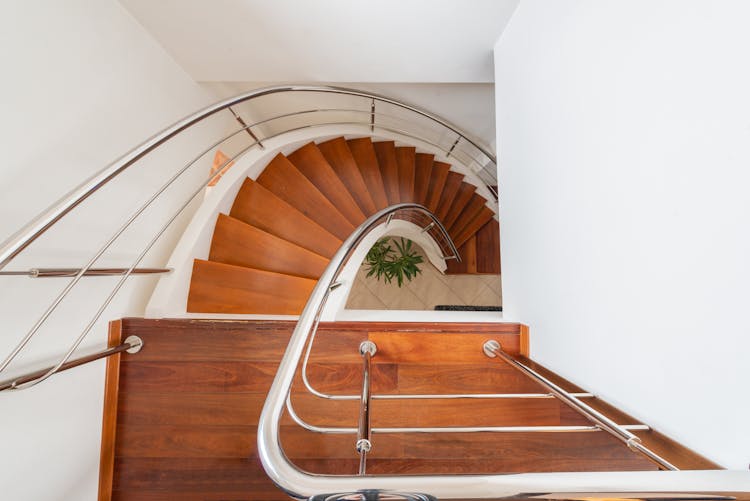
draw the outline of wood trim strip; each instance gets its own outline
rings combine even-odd
[[[520,342],[520,355],[529,358],[530,356],[530,345],[529,330],[529,326],[525,324],[520,324],[519,330]]]
[[[117,420],[117,412],[119,388],[120,362],[121,354],[118,353],[109,357],[106,361],[103,413],[98,496],[98,501],[110,501],[112,497],[115,454],[115,444]],[[108,347],[114,347],[121,344],[122,332],[122,320],[114,320],[109,323],[108,340]]]

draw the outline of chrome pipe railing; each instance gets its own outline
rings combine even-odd
[[[632,450],[642,454],[655,463],[662,469],[675,471],[680,469],[642,444],[641,439],[600,412],[570,394],[553,382],[536,371],[517,360],[502,350],[500,343],[495,340],[489,340],[484,343],[483,348],[485,355],[491,358],[499,358],[547,389],[562,401],[583,416],[594,423],[598,427],[616,437],[624,443]]]
[[[355,446],[360,458],[358,474],[363,476],[366,472],[366,463],[367,455],[371,450],[372,446],[371,437],[371,421],[370,417],[371,393],[371,360],[377,350],[375,343],[369,340],[361,343],[359,350],[363,360],[363,373],[357,434],[357,440]]]
[[[331,288],[353,251],[368,233],[391,213],[415,204],[400,204],[380,211],[369,218],[349,236],[334,256],[321,276],[300,316],[270,389],[259,420],[257,435],[259,457],[267,474],[284,492],[298,499],[341,499],[340,493],[366,493],[374,500],[379,494],[414,493],[422,499],[483,499],[520,498],[563,499],[593,497],[614,497],[624,499],[658,498],[665,499],[704,499],[709,496],[725,496],[738,493],[750,493],[750,472],[720,470],[696,471],[600,472],[503,474],[489,475],[416,475],[412,476],[386,475],[331,475],[309,474],[296,467],[285,455],[279,440],[280,420],[286,406],[296,371],[310,337],[317,327]]]
[[[85,181],[62,198],[7,240],[0,248],[0,269],[4,268],[13,258],[72,210],[120,174],[151,152],[182,132],[223,110],[229,109],[236,105],[271,95],[292,92],[302,92],[345,95],[359,97],[388,104],[409,111],[430,121],[452,132],[469,143],[496,165],[496,158],[490,151],[457,127],[436,115],[406,103],[377,94],[352,89],[328,86],[299,86],[291,85],[270,87],[251,91],[216,103],[182,119],[155,135]],[[250,126],[243,126],[243,130],[250,131]]]
[[[242,126],[210,145],[179,170],[146,201],[106,242],[82,268],[46,273],[10,271],[0,272],[0,277],[24,274],[31,276],[67,276],[73,278],[54,300],[6,358],[0,360],[0,372],[4,372],[83,277],[106,275],[103,271],[99,272],[93,266],[113,244],[134,222],[149,207],[191,167],[200,159],[215,148],[245,131],[253,139],[252,143],[224,163],[211,178],[209,182],[201,184],[197,192],[177,211],[179,215],[205,186],[220,176],[222,171],[236,158],[256,145],[263,147],[261,141],[251,128],[269,125],[282,119],[322,113],[361,113],[365,110],[346,108],[327,108],[307,109],[278,115],[248,124],[231,106],[269,95],[288,92],[312,92],[341,94],[368,98],[373,103],[368,114],[369,121],[337,121],[321,122],[285,129],[280,132],[263,137],[263,142],[287,133],[304,129],[334,125],[339,126],[358,126],[375,125],[378,129],[416,139],[448,153],[443,146],[411,131],[375,122],[386,119],[409,122],[403,118],[376,111],[374,102],[385,102],[416,113],[464,137],[457,129],[441,119],[408,105],[385,97],[354,90],[332,87],[298,86],[281,86],[253,91],[215,104],[178,122],[150,139],[95,175],[75,189],[0,246],[0,271],[35,240],[81,203],[138,161],[183,131],[226,108]],[[460,259],[454,245],[439,238],[434,238],[447,259]],[[57,365],[57,369],[66,363],[92,327],[90,323]],[[115,294],[131,275],[146,273],[137,268],[114,272],[124,278],[115,288]],[[146,246],[146,250],[138,259],[138,264],[144,258],[146,253],[174,220],[176,216],[168,220],[166,226],[157,232],[156,237]],[[98,319],[115,296],[111,294],[93,318]],[[494,162],[494,158],[487,150],[479,148],[480,153]],[[469,154],[471,161],[481,166],[482,162]],[[52,371],[37,382],[44,380],[56,371]],[[466,137],[468,144],[476,144],[471,138]],[[37,383],[30,383],[15,389],[32,386]],[[431,236],[440,235],[435,231]]]
[[[61,372],[76,367],[120,353],[125,352],[132,354],[138,353],[143,346],[143,342],[141,338],[132,334],[121,344],[96,353],[77,358],[62,364],[56,372]],[[22,385],[36,380],[45,375],[52,367],[28,373],[9,380],[0,382],[0,391],[11,390],[15,389]]]
[[[0,276],[27,276],[33,278],[46,278],[75,277],[81,272],[81,268],[33,268],[28,270],[0,271]],[[83,271],[83,276],[116,276],[123,275],[128,272],[128,268],[90,268]],[[169,273],[174,270],[168,268],[136,268],[129,272],[132,275],[149,275]]]

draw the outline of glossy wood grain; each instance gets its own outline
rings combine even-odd
[[[381,175],[383,182],[389,205],[393,205],[401,201],[399,182],[398,164],[396,158],[395,145],[393,141],[381,141],[373,143],[374,148],[380,168]]]
[[[454,234],[459,230],[467,225],[472,219],[478,215],[481,210],[486,204],[486,199],[480,195],[475,193],[469,202],[458,215],[455,220],[447,229]]]
[[[461,187],[464,176],[456,172],[450,171],[446,180],[445,184],[441,193],[438,205],[435,214],[442,222],[445,219],[458,192]]]
[[[119,383],[120,371],[120,361],[121,355],[118,353],[107,358],[106,362],[102,427],[102,438],[100,450],[98,495],[99,501],[107,501],[111,499],[113,484],[115,457],[116,430],[118,419]],[[120,345],[122,341],[122,320],[116,320],[109,323],[108,330],[108,339],[107,346],[111,348]]]
[[[501,274],[500,242],[499,227],[499,223],[492,221],[485,225],[475,234],[477,253],[477,273]]]
[[[424,205],[433,213],[437,210],[450,170],[450,165],[446,163],[437,161],[433,163]]]
[[[237,195],[230,212],[230,216],[269,233],[328,258],[332,257],[340,246],[342,241],[323,227],[265,188],[251,179],[246,178]]]
[[[306,303],[316,282],[310,279],[202,260],[194,260],[187,305],[187,312],[234,313],[253,313],[262,312],[267,314],[298,315]]]
[[[416,149],[413,147],[397,147],[395,151],[396,155],[396,159],[398,166],[398,175],[400,195],[401,202],[413,202],[415,198],[415,161]]]
[[[379,210],[388,206],[388,199],[386,194],[384,182],[381,175],[379,163],[372,142],[370,138],[366,138],[347,139],[347,144],[354,158],[361,173],[369,193],[372,197],[376,209]]]
[[[328,264],[329,260],[302,247],[229,216],[219,214],[213,234],[209,256],[210,261],[301,277],[305,278],[316,279],[322,274]]]
[[[476,187],[463,181],[447,213],[444,218],[443,223],[447,228],[451,227],[456,220],[470,201],[475,193]]]
[[[414,194],[414,202],[424,205],[426,200],[429,187],[431,173],[435,155],[423,153],[416,153],[415,158],[415,171]]]
[[[287,157],[297,168],[332,204],[354,227],[358,226],[366,219],[365,215],[344,183],[331,166],[315,143],[311,142],[297,149]]]
[[[356,201],[362,212],[367,216],[372,215],[377,209],[375,203],[354,157],[347,144],[346,140],[342,137],[338,137],[318,144],[318,148]]]
[[[123,319],[121,335],[140,334],[145,343],[141,354],[121,356],[112,499],[160,500],[164,499],[259,500],[283,499],[266,478],[257,459],[256,444],[257,418],[295,322]],[[310,382],[323,392],[356,394],[361,386],[361,360],[355,352],[360,340],[371,339],[379,345],[373,361],[373,393],[445,393],[544,392],[541,387],[512,367],[481,354],[481,341],[490,338],[498,339],[515,354],[525,350],[520,324],[443,324],[342,322],[321,324],[309,367]],[[374,434],[368,470],[369,474],[402,473],[487,473],[537,471],[594,471],[655,469],[653,465],[604,432],[564,434],[496,433],[452,434]],[[553,398],[514,400],[372,400],[374,426],[545,425],[586,423],[585,419]],[[322,435],[298,428],[286,414],[282,419],[280,436],[284,449],[293,462],[307,471],[325,474],[355,473],[357,464],[354,435]],[[323,426],[353,426],[357,419],[358,401],[330,401],[307,394],[297,373],[291,392],[296,411],[309,422]],[[673,443],[662,440],[661,450],[674,452]],[[571,391],[581,390],[564,380],[558,382]],[[633,419],[606,409],[619,420]]]
[[[461,257],[461,263],[455,260],[451,260],[447,262],[446,274],[477,274],[477,255],[479,251],[478,249],[476,235],[474,235],[460,247],[458,248],[459,254]]]
[[[308,218],[314,221],[341,240],[345,239],[354,231],[355,225],[346,218],[313,183],[298,170],[296,166],[280,153],[274,158],[257,178],[257,182],[304,214]]]
[[[493,220],[494,213],[489,207],[483,207],[479,213],[467,224],[462,228],[451,234],[451,235],[456,246],[461,246],[486,224]]]

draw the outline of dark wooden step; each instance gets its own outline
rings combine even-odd
[[[432,168],[427,192],[424,205],[431,211],[434,213],[438,207],[442,193],[450,171],[450,165],[443,162],[434,162]]]
[[[423,153],[417,153],[415,157],[415,175],[414,198],[414,202],[424,205],[426,201],[434,159],[434,155]]]
[[[400,197],[400,202],[414,202],[415,177],[415,161],[416,149],[413,147],[397,147],[395,151],[398,168],[398,174]]]
[[[401,201],[399,181],[399,174],[394,141],[382,141],[373,143],[373,145],[378,161],[389,205],[397,204]]]
[[[442,221],[446,218],[451,206],[457,195],[462,185],[464,176],[456,172],[450,171],[448,174],[445,184],[440,195],[439,202],[435,211],[435,215]]]
[[[347,144],[353,156],[362,175],[363,179],[372,198],[376,209],[379,210],[388,206],[388,199],[386,194],[384,182],[380,172],[380,168],[373,144],[370,138],[365,137],[347,140]]]
[[[445,227],[448,228],[453,225],[474,195],[476,190],[475,186],[465,182],[463,182],[460,187],[447,213],[442,221]]]

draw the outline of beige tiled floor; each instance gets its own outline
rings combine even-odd
[[[502,306],[500,275],[444,275],[425,259],[421,267],[422,272],[413,280],[404,284],[400,289],[395,282],[388,284],[373,277],[366,277],[367,267],[362,265],[357,274],[347,301],[347,308],[353,309],[433,310],[436,305]]]

